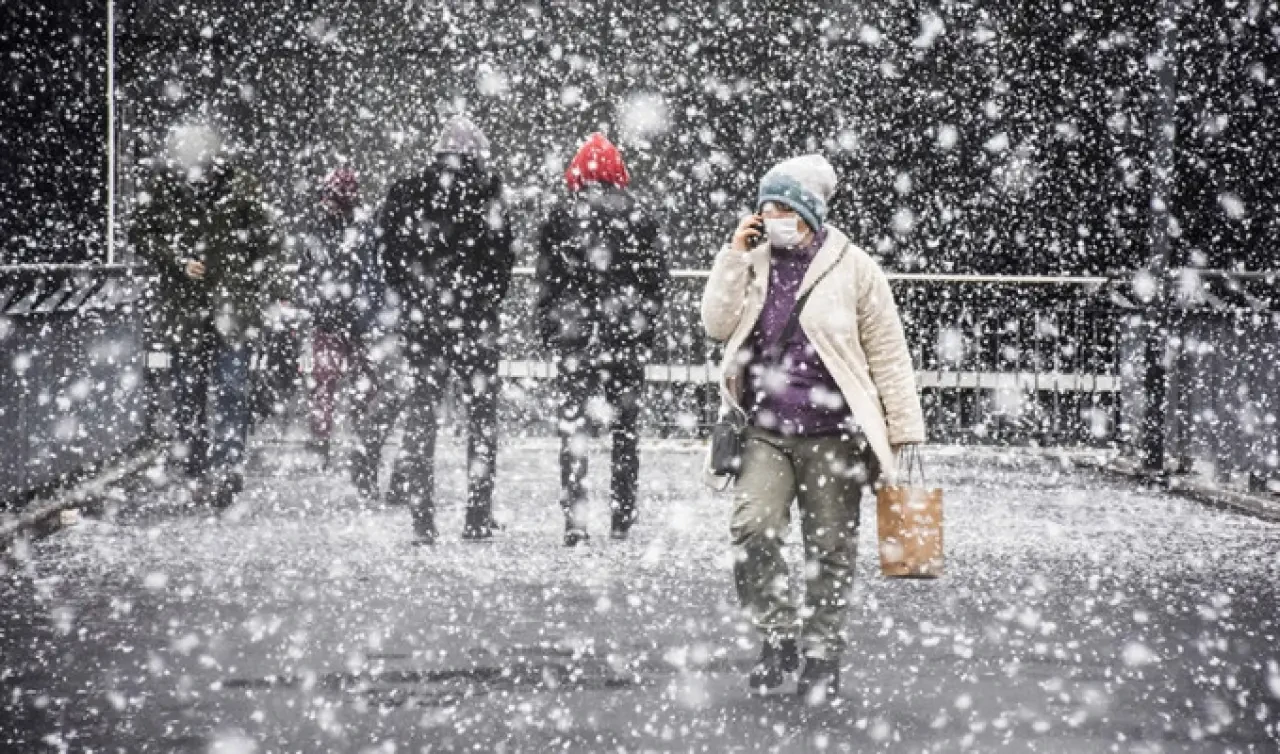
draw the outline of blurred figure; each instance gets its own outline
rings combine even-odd
[[[496,457],[499,306],[509,287],[514,259],[500,176],[489,165],[489,139],[466,117],[456,117],[446,125],[436,143],[434,161],[423,172],[392,185],[381,218],[383,264],[389,293],[394,293],[400,308],[400,328],[415,386],[407,400],[404,440],[389,492],[391,502],[410,506],[416,539],[425,545],[435,541],[434,456],[437,428],[437,408],[452,387],[457,389],[468,416],[468,493],[464,539],[489,539],[494,529],[492,506]]]
[[[541,231],[537,272],[539,295],[536,312],[539,331],[557,366],[556,392],[559,402],[561,503],[565,517],[565,544],[572,547],[589,539],[581,508],[586,500],[587,440],[600,426],[610,427],[612,438],[611,536],[625,539],[635,521],[639,460],[637,426],[644,387],[645,365],[650,361],[657,317],[663,302],[668,263],[660,247],[658,225],[628,190],[629,175],[619,151],[603,134],[595,133],[582,145],[565,174],[569,197],[552,210]],[[593,399],[604,401],[598,409],[592,406]]]
[[[228,507],[243,484],[242,471],[249,420],[248,379],[250,344],[260,337],[264,310],[283,295],[279,272],[280,244],[267,215],[260,189],[247,170],[234,165],[217,131],[205,124],[186,124],[170,131],[163,168],[156,171],[150,189],[140,196],[133,229],[135,248],[156,272],[151,313],[152,334],[169,353],[176,426],[176,453],[191,479],[198,480],[197,498],[220,507]]]
[[[378,317],[383,301],[383,282],[372,227],[360,219],[359,182],[353,170],[340,166],[327,174],[320,188],[320,210],[312,233],[306,239],[299,272],[305,305],[311,313],[313,354],[310,421],[313,443],[327,464],[329,458],[338,385],[344,375],[350,373],[354,381],[351,394],[353,415],[357,424],[368,415],[379,384],[377,365],[370,354],[378,338]],[[376,497],[376,457],[371,465],[360,450],[352,467],[353,480],[367,497]]]

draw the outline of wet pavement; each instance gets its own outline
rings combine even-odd
[[[234,514],[220,519],[187,508],[180,490],[120,491],[100,516],[13,550],[0,567],[0,751],[254,752],[583,751],[869,751],[1204,752],[1280,750],[1280,527],[1090,475],[1057,459],[986,451],[934,451],[929,470],[946,491],[948,576],[937,582],[889,581],[877,575],[873,506],[865,504],[843,696],[832,708],[810,709],[788,694],[755,699],[742,682],[758,648],[734,606],[726,534],[728,502],[698,487],[699,451],[690,445],[654,442],[645,446],[641,522],[628,542],[608,540],[605,501],[596,493],[591,545],[574,551],[560,546],[554,447],[536,439],[505,448],[500,463],[498,516],[507,526],[493,543],[461,542],[462,461],[451,449],[442,452],[442,543],[429,549],[411,545],[407,511],[365,507],[345,479],[289,445],[266,445]],[[592,468],[597,491],[605,488],[601,455]]]

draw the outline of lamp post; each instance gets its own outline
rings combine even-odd
[[[107,36],[106,71],[107,129],[106,137],[107,157],[107,207],[106,260],[107,264],[115,264],[116,225],[115,206],[116,178],[115,102],[115,46],[114,23],[114,0],[108,0],[106,12],[106,30]]]
[[[1176,98],[1177,94],[1176,59],[1178,1],[1162,0],[1156,22],[1161,64],[1156,71],[1157,84],[1153,116],[1154,130],[1152,185],[1151,270],[1153,287],[1146,308],[1144,327],[1144,366],[1143,389],[1145,400],[1142,437],[1142,459],[1145,470],[1158,474],[1164,472],[1168,387],[1167,367],[1169,330],[1173,323],[1170,314],[1171,235],[1169,231],[1176,165]]]

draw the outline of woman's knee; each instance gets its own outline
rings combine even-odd
[[[735,510],[730,523],[730,531],[733,544],[737,546],[748,546],[754,543],[763,543],[772,540],[781,540],[789,523],[785,506],[778,505],[776,501],[758,497],[740,494],[736,501]]]

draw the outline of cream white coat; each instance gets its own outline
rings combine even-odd
[[[814,290],[800,318],[800,326],[833,377],[861,430],[879,459],[886,483],[893,483],[897,469],[891,446],[925,442],[925,429],[912,362],[899,315],[885,274],[871,256],[848,240],[845,234],[828,223],[826,240],[809,267],[797,295],[811,288],[823,271],[836,264],[842,248],[849,243],[848,252]],[[723,412],[740,408],[746,366],[740,354],[761,313],[768,293],[770,250],[767,243],[745,253],[726,246],[717,255],[702,298],[701,312],[704,328],[711,339],[726,343],[719,377]]]

